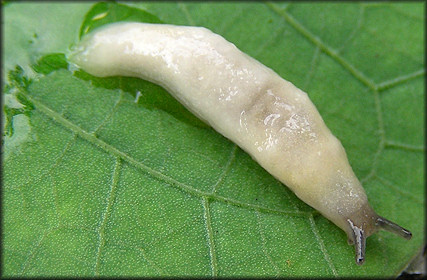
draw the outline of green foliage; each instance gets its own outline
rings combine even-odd
[[[3,276],[285,276],[289,277],[378,276],[396,276],[422,247],[424,234],[424,84],[423,3],[318,3],[286,4],[278,3],[171,3],[167,2],[75,4],[63,3],[9,3],[3,6],[5,17],[5,67],[9,74],[4,90],[3,181]],[[366,263],[361,268],[354,263],[354,249],[347,245],[345,233],[300,200],[288,189],[266,172],[244,152],[196,118],[159,86],[134,78],[116,77],[98,78],[73,68],[66,60],[67,50],[82,35],[104,24],[123,20],[204,26],[218,33],[308,93],[331,130],[343,143],[355,172],[363,183],[372,206],[379,214],[413,231],[413,240],[407,241],[386,232],[380,232],[367,239]],[[28,17],[35,11],[42,13],[47,22],[40,23],[38,17]]]
[[[35,71],[35,72],[46,75],[56,70],[63,69],[67,69],[68,67],[68,63],[64,54],[62,53],[53,53],[55,54],[50,54],[43,57],[34,65],[32,67]]]
[[[94,29],[103,25],[110,23],[122,21],[126,21],[130,22],[134,21],[152,23],[162,23],[162,21],[156,16],[143,10],[131,7],[126,5],[115,3],[101,2],[94,5],[86,15],[84,20],[81,26],[79,34],[79,38],[88,33]]]

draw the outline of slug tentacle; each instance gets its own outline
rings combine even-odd
[[[368,204],[365,204],[360,210],[352,214],[347,220],[349,230],[347,231],[348,237],[348,243],[355,246],[355,260],[358,265],[362,265],[365,258],[366,238],[379,230],[383,230],[391,232],[408,240],[412,238],[412,233],[406,229],[376,214]]]
[[[380,229],[393,233],[402,237],[408,240],[412,239],[412,233],[408,230],[384,218],[385,217],[378,216],[377,220],[376,221],[378,229]]]
[[[350,246],[353,242],[354,243],[356,255],[355,260],[358,265],[362,265],[364,261],[365,257],[366,239],[364,230],[360,227],[354,225],[350,219],[347,220],[352,230],[353,236],[353,240],[349,239]]]

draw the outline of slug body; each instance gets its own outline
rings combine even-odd
[[[305,93],[264,65],[240,51],[235,45],[205,28],[177,26],[161,24],[127,23],[115,23],[97,30],[85,37],[72,53],[70,59],[85,71],[95,76],[127,76],[138,77],[159,84],[167,90],[193,113],[247,152],[267,171],[290,188],[298,197],[321,213],[346,232],[350,243],[356,246],[356,262],[361,265],[364,261],[365,239],[379,229],[386,229],[409,239],[412,233],[377,215],[369,205],[365,192],[349,164],[345,151],[340,142],[329,130],[313,104]]]

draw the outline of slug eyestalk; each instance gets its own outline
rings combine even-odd
[[[349,238],[348,243],[355,246],[355,260],[358,265],[363,265],[365,258],[366,238],[376,232],[380,230],[384,230],[395,234],[408,240],[412,239],[412,233],[408,230],[376,214],[369,205],[365,205],[362,210],[357,213],[352,218],[348,218],[347,221],[349,228]]]

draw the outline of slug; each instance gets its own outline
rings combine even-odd
[[[376,214],[368,203],[367,196],[361,184],[356,177],[349,163],[344,149],[340,142],[330,131],[307,94],[282,78],[272,70],[239,50],[236,46],[206,28],[143,23],[124,22],[107,25],[85,36],[69,55],[69,60],[90,74],[98,77],[115,76],[128,76],[137,77],[161,85],[188,109],[224,136],[235,143],[253,157],[262,167],[288,187],[301,199],[346,232],[349,244],[355,244],[356,263],[360,265],[364,263],[366,238],[380,229],[389,231],[409,240],[412,236],[411,232]]]

